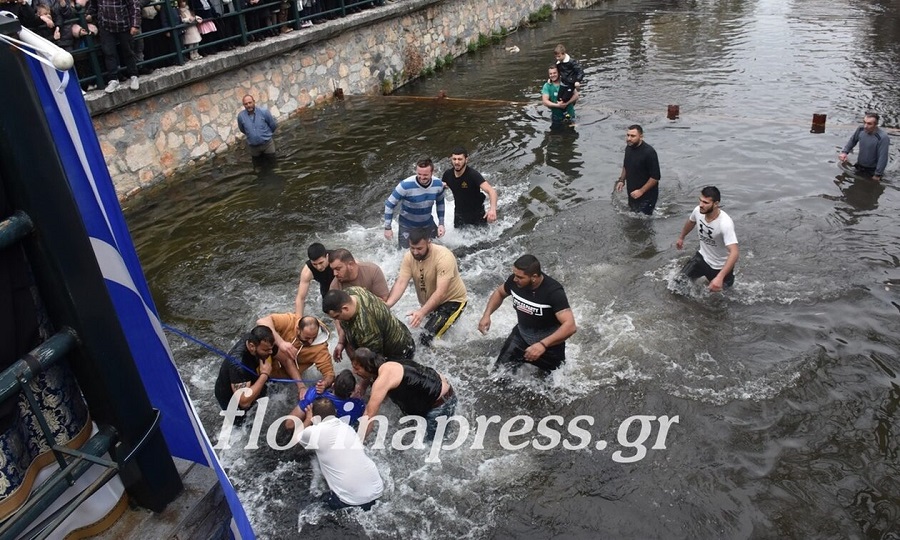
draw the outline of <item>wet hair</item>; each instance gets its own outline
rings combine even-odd
[[[460,146],[455,146],[451,151],[451,156],[454,155],[463,155],[464,157],[468,157],[468,155],[467,151],[464,147]]]
[[[355,363],[361,367],[366,372],[372,375],[376,375],[380,366],[387,360],[381,355],[376,353],[365,347],[357,348],[354,354],[351,358],[351,362]]]
[[[408,241],[410,245],[417,244],[423,240],[427,240],[432,238],[432,230],[428,228],[415,228],[409,230],[408,237]]]
[[[349,250],[342,248],[338,248],[329,252],[329,262],[333,262],[337,260],[347,263],[355,262],[355,259]]]
[[[312,403],[312,412],[313,416],[317,416],[324,419],[330,416],[336,416],[337,412],[333,403],[328,397],[318,397]]]
[[[714,202],[720,202],[720,191],[714,186],[705,186],[701,191],[702,196],[710,198]]]
[[[880,117],[877,113],[869,111],[868,110],[865,114],[865,118],[872,118],[876,121],[875,122],[876,127],[879,123]]]
[[[628,131],[632,130],[636,130],[640,135],[643,135],[643,129],[640,125],[636,124],[632,124],[634,125],[630,125],[627,129]]]
[[[566,49],[564,45],[562,44],[558,44],[554,49],[554,53],[560,53],[564,54],[566,53]]]
[[[353,373],[350,369],[345,369],[336,376],[333,386],[333,393],[339,398],[344,400],[349,399],[356,385],[356,379]]]
[[[314,261],[319,259],[324,256],[328,255],[328,252],[323,244],[317,242],[312,244],[308,247],[307,254],[310,261]]]
[[[528,275],[541,275],[541,266],[539,260],[534,256],[529,253],[518,258],[514,263],[514,267],[524,272]]]
[[[336,289],[332,289],[323,297],[322,308],[324,313],[339,312],[342,307],[350,303],[351,299],[349,294],[342,290]]]
[[[260,342],[264,341],[270,344],[275,345],[275,339],[272,331],[269,327],[262,325],[258,325],[251,330],[246,340],[255,345],[259,345]]]
[[[431,159],[429,158],[421,158],[423,159],[419,159],[416,163],[416,167],[419,168],[431,168],[433,172],[434,170],[434,165]]]

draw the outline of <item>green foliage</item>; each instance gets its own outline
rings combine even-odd
[[[432,76],[434,74],[434,70],[432,67],[428,67],[424,69],[421,72],[423,76],[428,77]]]
[[[434,68],[435,71],[439,71],[443,69],[444,65],[444,61],[442,58],[438,57],[435,61]]]
[[[444,65],[449,66],[453,64],[455,59],[453,55],[449,53],[444,57]]]
[[[390,80],[384,79],[381,84],[381,90],[383,95],[388,95],[392,92],[394,87],[394,83]],[[394,79],[396,79],[396,75],[394,75]]]
[[[533,13],[529,14],[528,18],[528,22],[532,24],[548,20],[552,17],[553,10],[552,6],[548,4],[544,4],[538,11]]]
[[[490,45],[491,41],[490,37],[480,33],[478,37],[477,46],[479,48],[483,48],[489,45]]]

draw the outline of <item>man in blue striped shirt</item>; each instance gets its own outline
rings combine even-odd
[[[434,165],[431,159],[425,158],[416,162],[416,174],[401,181],[394,189],[386,201],[384,218],[385,238],[389,240],[393,238],[392,222],[395,209],[399,204],[398,231],[398,244],[401,249],[409,248],[408,236],[411,229],[427,229],[431,231],[431,237],[444,235],[444,187],[441,179],[434,177]],[[438,224],[435,225],[432,214],[432,208],[435,204],[437,208]]]

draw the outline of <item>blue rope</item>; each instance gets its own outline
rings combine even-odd
[[[221,350],[183,331],[161,322],[164,329],[203,347],[216,354],[228,360],[239,367],[254,375],[258,375],[255,371],[251,369],[238,360]],[[314,384],[318,382],[317,380],[273,378],[269,381],[281,383],[294,383],[301,382],[307,384]]]

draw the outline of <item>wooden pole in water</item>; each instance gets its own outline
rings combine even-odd
[[[667,110],[667,118],[670,120],[674,120],[678,118],[680,113],[680,109],[679,105],[668,105]]]
[[[813,114],[811,130],[809,131],[812,133],[816,133],[816,134],[825,132],[825,128],[827,115],[825,114]]]

